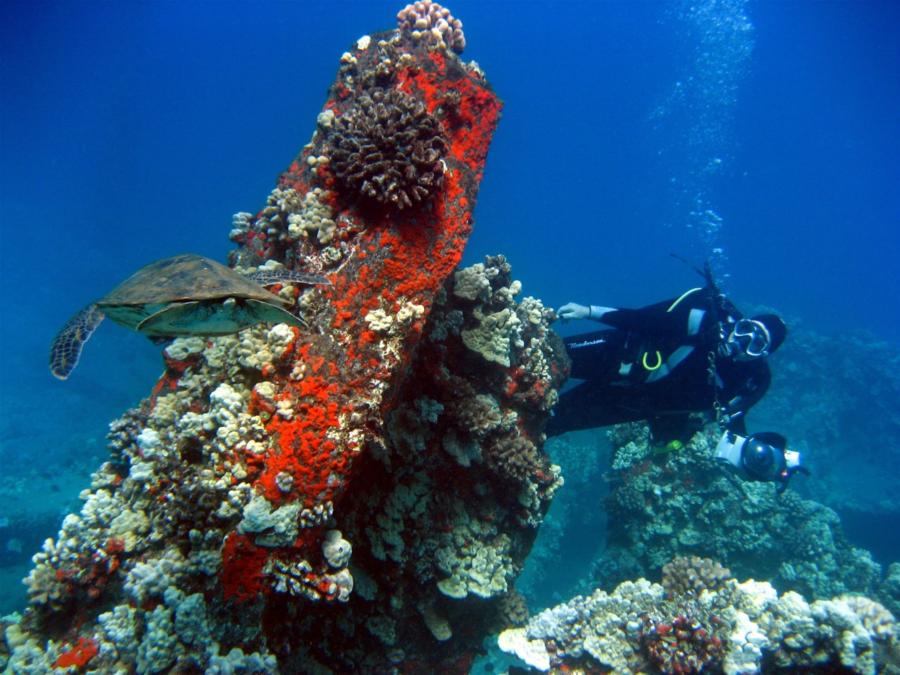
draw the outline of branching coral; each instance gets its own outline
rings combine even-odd
[[[530,476],[535,475],[542,467],[540,456],[534,444],[526,438],[518,437],[504,437],[495,443],[487,459],[488,465],[498,473],[523,482]]]
[[[453,531],[440,535],[435,556],[438,570],[445,577],[437,582],[437,587],[442,594],[450,598],[463,599],[470,595],[485,598],[499,597],[508,590],[510,580],[521,568],[511,557],[512,540],[508,535],[500,533],[494,524],[474,518],[459,505],[452,523]]]
[[[526,600],[524,596],[514,589],[512,589],[501,598],[498,609],[503,627],[512,626],[519,626],[523,625],[527,622],[530,615]]]
[[[398,90],[377,88],[359,96],[348,111],[336,119],[329,136],[331,169],[345,190],[357,197],[400,210],[424,203],[443,186],[443,158],[448,146],[436,118],[429,114],[422,103],[415,98]]]

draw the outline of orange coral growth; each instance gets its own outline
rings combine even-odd
[[[87,638],[81,637],[72,648],[62,653],[53,664],[53,668],[83,667],[98,654],[99,648],[95,640]]]
[[[222,556],[222,576],[223,592],[225,599],[235,599],[241,602],[253,600],[262,591],[263,569],[267,559],[267,551],[253,544],[247,537],[233,532],[227,538],[223,547]]]
[[[307,375],[298,382],[291,382],[286,386],[282,397],[293,402],[293,416],[289,420],[275,414],[268,423],[267,430],[276,440],[275,446],[266,457],[264,466],[257,482],[266,498],[274,503],[299,496],[309,508],[331,497],[332,487],[328,482],[340,466],[335,464],[335,443],[327,438],[327,432],[338,427],[339,401],[341,390],[339,373],[332,362],[327,364],[323,356],[315,354],[311,343],[304,343],[297,346],[297,355],[307,366]],[[293,488],[290,495],[285,495],[276,484],[276,477],[285,471],[293,477]]]
[[[487,155],[488,146],[503,104],[484,83],[466,76],[464,72],[448,68],[446,56],[436,51],[429,54],[430,68],[409,67],[398,72],[399,88],[406,93],[419,92],[426,102],[427,110],[431,112],[444,103],[444,96],[450,91],[459,92],[459,105],[454,110],[454,124],[444,124],[444,130],[448,137],[451,157],[467,164],[473,169],[480,172]]]

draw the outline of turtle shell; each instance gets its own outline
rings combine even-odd
[[[195,301],[211,301],[228,298],[251,299],[284,307],[290,306],[291,302],[266,290],[261,286],[222,264],[207,258],[192,254],[184,254],[160,260],[143,267],[97,302],[101,307],[122,306],[162,305],[174,302]]]

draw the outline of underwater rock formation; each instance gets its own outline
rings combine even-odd
[[[799,497],[792,489],[778,495],[775,485],[742,481],[713,458],[719,432],[714,425],[699,433],[680,451],[655,455],[650,447],[648,430],[638,423],[616,426],[609,434],[613,443],[612,484],[606,502],[608,521],[608,548],[594,564],[591,583],[608,589],[625,580],[641,577],[657,578],[664,565],[675,556],[696,555],[718,560],[737,576],[767,579],[781,591],[793,590],[812,598],[828,598],[849,592],[876,594],[882,570],[867,551],[849,545],[836,514],[826,506]]]
[[[610,670],[616,673],[653,672],[671,673],[722,672],[730,674],[819,668],[830,673],[842,667],[858,673],[881,673],[887,663],[894,669],[900,662],[900,633],[893,617],[883,606],[865,597],[849,595],[808,603],[798,594],[790,591],[781,595],[767,582],[716,579],[715,585],[702,589],[685,579],[667,588],[642,579],[622,583],[610,593],[598,590],[587,597],[580,596],[532,617],[524,627],[507,629],[498,638],[500,647],[541,672],[570,672],[574,667],[589,673]],[[701,564],[712,568],[712,560]],[[690,565],[677,565],[685,571]]]
[[[772,388],[753,412],[755,426],[761,418],[763,427],[779,428],[787,435],[793,447],[802,451],[813,474],[813,480],[805,481],[803,494],[835,509],[843,516],[853,513],[861,522],[880,523],[895,527],[900,515],[900,493],[895,489],[900,463],[900,413],[894,403],[900,395],[900,347],[894,342],[885,341],[860,331],[842,331],[835,336],[815,332],[798,319],[791,319],[791,338],[773,357],[773,370],[784,375],[775,377]],[[895,545],[884,553],[897,556],[900,546]]]
[[[548,328],[553,315],[533,298],[516,299],[520,289],[502,256],[458,271],[490,140],[502,107],[476,66],[462,63],[452,50],[396,32],[362,37],[344,56],[311,141],[280,178],[261,211],[234,216],[232,266],[248,271],[291,269],[325,275],[331,284],[302,289],[286,284],[278,292],[301,308],[309,327],[258,325],[233,336],[178,338],[165,349],[165,372],[148,399],[110,425],[111,459],[94,474],[80,513],[67,515],[57,537],[46,541],[27,580],[30,604],[21,620],[4,627],[6,672],[29,673],[69,668],[97,672],[434,672],[464,672],[489,631],[525,620],[523,603],[511,588],[560,477],[542,451],[542,429],[568,368],[561,343]],[[397,133],[433,134],[419,151],[432,176],[427,197],[407,190],[402,210],[373,208],[359,182],[337,173],[334,137],[361,107],[381,119],[386,104],[398,104],[418,127]],[[396,170],[372,153],[353,159],[372,183]],[[401,169],[402,178],[423,183],[422,165],[415,176]],[[401,193],[383,184],[386,203]]]

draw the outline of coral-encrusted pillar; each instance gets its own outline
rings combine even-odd
[[[455,54],[439,45],[396,32],[361,38],[344,56],[312,140],[280,178],[266,208],[251,218],[244,214],[232,238],[241,245],[233,258],[238,265],[255,266],[274,259],[296,269],[324,273],[332,285],[318,288],[301,300],[311,330],[297,331],[284,366],[268,374],[268,401],[254,398],[256,409],[268,413],[290,410],[292,414],[273,414],[265,427],[273,443],[247,467],[256,491],[274,509],[298,502],[310,525],[291,547],[266,556],[246,535],[235,531],[227,540],[222,579],[226,594],[240,598],[257,591],[264,572],[318,559],[322,533],[314,525],[323,522],[355,479],[355,460],[369,442],[382,443],[382,418],[406,372],[437,292],[459,263],[472,226],[472,212],[490,141],[502,108],[477,66],[463,64]],[[314,566],[305,572],[309,592],[333,598],[341,587]]]

